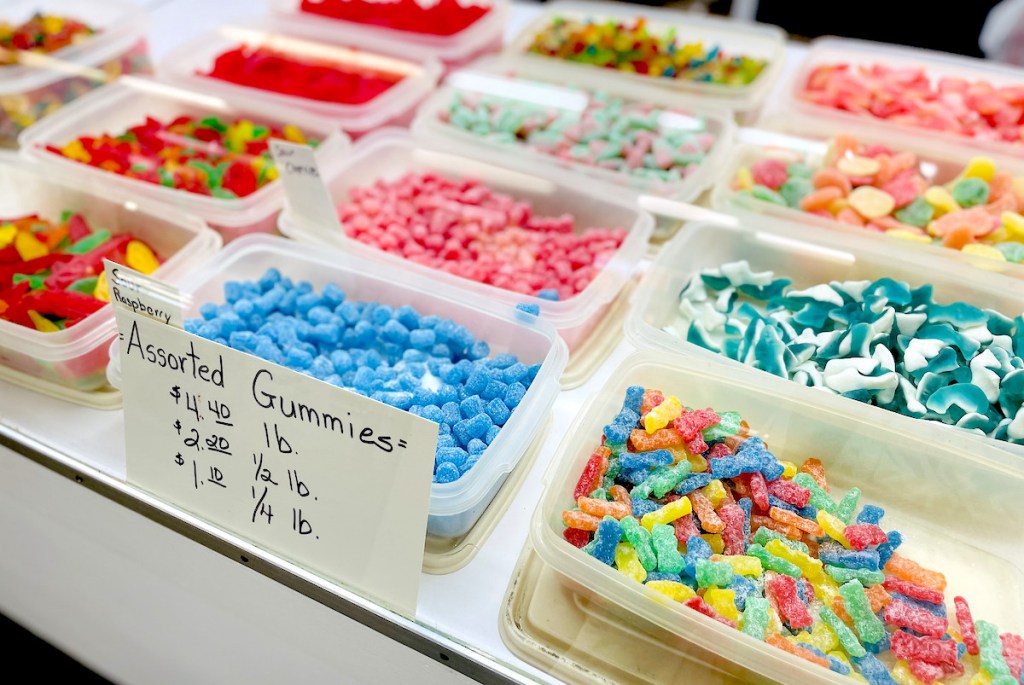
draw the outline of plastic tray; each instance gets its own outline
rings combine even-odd
[[[833,233],[826,241],[809,239],[785,224],[762,217],[745,217],[740,228],[698,222],[684,225],[679,234],[663,247],[638,288],[626,326],[627,338],[642,348],[676,351],[691,359],[693,364],[726,366],[749,378],[750,383],[772,389],[779,394],[848,415],[852,421],[930,438],[934,443],[976,452],[987,446],[998,446],[1005,462],[1024,472],[1024,446],[996,440],[933,421],[919,420],[769,374],[682,340],[661,329],[678,318],[678,295],[689,280],[703,269],[738,260],[747,260],[755,271],[773,270],[777,277],[791,278],[796,289],[833,281],[870,280],[887,277],[918,287],[930,282],[934,287],[934,299],[939,302],[965,302],[1014,316],[1024,312],[1024,294],[1017,281],[923,254],[912,260],[882,245]]]
[[[164,261],[155,274],[161,279],[174,283],[193,265],[218,249],[221,243],[220,237],[196,218],[180,215],[154,203],[136,203],[115,192],[96,192],[80,187],[73,181],[31,167],[13,153],[3,152],[0,158],[0,219],[36,213],[51,220],[58,220],[63,210],[81,212],[93,225],[109,229],[114,234],[129,232],[150,245]],[[112,311],[108,305],[67,330],[45,333],[0,319],[0,363],[30,377],[34,377],[72,391],[86,392],[98,389],[106,383],[107,348],[117,332]]]
[[[78,19],[97,29],[97,33],[81,42],[15,66],[0,67],[0,145],[15,146],[19,133],[29,125],[79,96],[102,85],[106,80],[119,74],[146,73],[151,71],[146,38],[149,22],[145,12],[135,3],[118,0],[6,0],[0,7],[0,20],[14,24],[23,22],[37,12],[54,14]]]
[[[863,490],[861,501],[885,507],[884,528],[901,530],[906,540],[899,553],[945,574],[948,581],[947,602],[960,593],[970,601],[974,617],[996,623],[1002,632],[1024,630],[1024,549],[1005,533],[1024,526],[1024,509],[1018,504],[1024,484],[1024,472],[999,465],[1000,451],[984,444],[966,452],[920,432],[907,433],[894,424],[840,411],[813,396],[781,393],[755,376],[726,367],[708,367],[700,359],[647,351],[627,358],[572,424],[546,475],[545,489],[531,523],[530,540],[539,556],[572,592],[590,601],[605,615],[645,631],[662,630],[761,676],[744,681],[770,680],[786,683],[849,683],[848,678],[801,660],[669,600],[573,547],[563,539],[562,511],[571,505],[573,489],[586,461],[601,438],[603,426],[619,411],[627,386],[640,384],[676,394],[689,405],[738,411],[763,438],[779,458],[799,461],[809,456],[821,458],[834,493],[856,486]]]
[[[896,68],[925,68],[933,82],[942,77],[956,77],[971,80],[985,80],[995,85],[1016,85],[1024,87],[1024,70],[991,61],[914,48],[861,40],[827,37],[814,40],[800,66],[794,73],[790,82],[780,89],[779,109],[788,113],[793,125],[806,134],[815,133],[831,134],[840,129],[858,136],[885,137],[885,142],[904,143],[910,138],[957,143],[1003,155],[1024,155],[1024,142],[1014,144],[1003,141],[989,141],[897,123],[813,104],[803,99],[800,95],[812,69],[821,64],[846,62],[852,65],[867,64],[882,64]]]
[[[551,322],[573,351],[582,343],[634,271],[643,254],[654,220],[625,197],[611,189],[593,190],[564,172],[536,166],[516,158],[446,143],[428,143],[400,129],[385,129],[359,140],[347,157],[323,173],[331,197],[336,205],[347,201],[350,187],[368,185],[379,179],[393,180],[411,171],[443,173],[448,176],[479,179],[497,191],[531,202],[536,213],[549,216],[572,213],[580,230],[590,227],[619,227],[627,229],[628,234],[614,257],[582,292],[567,300],[555,302],[513,292],[448,274],[381,251],[349,238],[341,232],[322,226],[299,226],[289,208],[282,215],[279,228],[283,234],[303,241],[334,245],[363,258],[426,276],[432,281],[456,287],[462,292],[512,307],[522,302],[540,306],[541,317]]]
[[[181,290],[193,299],[185,314],[186,318],[198,316],[199,306],[206,302],[224,302],[223,286],[226,281],[259,279],[269,267],[279,268],[284,275],[310,281],[316,290],[331,282],[341,287],[350,300],[381,302],[392,306],[411,305],[424,315],[438,315],[466,326],[475,336],[488,341],[492,354],[513,353],[525,364],[543,363],[541,368],[518,408],[474,467],[455,482],[432,484],[427,534],[441,539],[464,536],[475,524],[542,429],[560,388],[557,381],[566,363],[567,351],[551,324],[533,317],[527,322],[513,310],[481,297],[383,263],[369,263],[360,256],[318,246],[304,245],[275,236],[253,235],[237,240],[182,281]],[[108,374],[113,385],[120,379],[120,358],[113,354]]]
[[[714,208],[729,213],[745,212],[764,215],[783,220],[795,227],[803,224],[808,232],[823,229],[877,242],[881,245],[907,250],[909,254],[926,254],[967,264],[986,270],[1024,279],[1024,265],[990,259],[931,244],[923,244],[878,233],[789,207],[784,207],[750,197],[739,196],[731,186],[737,171],[767,157],[806,162],[816,169],[824,164],[829,141],[773,134],[769,132],[753,131],[759,137],[763,137],[766,144],[735,142],[729,157],[723,165],[711,195],[711,203]],[[938,185],[952,180],[959,174],[974,155],[968,150],[957,152],[952,150],[940,151],[935,146],[909,144],[894,149],[913,152],[918,156],[921,173]],[[1024,162],[1009,160],[999,160],[998,169],[1024,176]],[[871,139],[866,139],[861,142],[878,142]]]
[[[509,8],[507,0],[483,0],[476,4],[491,4],[491,11],[460,32],[447,36],[430,35],[354,22],[304,12],[300,10],[301,0],[271,0],[271,10],[278,25],[294,33],[329,42],[362,45],[365,40],[381,40],[396,41],[407,47],[412,55],[436,58],[449,69],[465,64],[486,53],[498,51],[502,48],[503,31],[508,19]]]
[[[451,74],[443,86],[421,105],[413,125],[414,132],[426,139],[449,139],[491,150],[507,152],[547,166],[567,169],[598,181],[637,193],[651,193],[689,203],[712,184],[715,170],[724,157],[731,143],[735,127],[730,112],[705,106],[691,99],[686,101],[666,90],[608,80],[596,89],[562,85],[563,81],[550,75],[527,79],[513,75],[514,66],[502,60],[484,59],[469,69]],[[581,112],[597,89],[633,102],[643,102],[692,113],[696,117],[704,120],[708,131],[716,136],[716,141],[705,159],[689,177],[674,183],[667,183],[630,174],[564,160],[534,150],[522,142],[508,143],[493,141],[453,128],[439,119],[439,114],[448,108],[453,97],[459,92],[495,96],[510,100],[549,105],[553,108]],[[684,119],[676,125],[685,125],[689,123]],[[565,83],[572,83],[571,76]]]
[[[24,131],[19,140],[24,154],[38,161],[47,168],[67,174],[77,182],[86,182],[166,203],[181,211],[197,215],[222,234],[226,241],[250,232],[272,232],[275,227],[277,214],[283,203],[283,192],[280,181],[272,181],[247,197],[234,199],[214,198],[125,177],[77,162],[46,150],[46,144],[61,146],[81,135],[94,135],[104,132],[115,134],[144,121],[147,115],[167,120],[182,115],[233,117],[244,117],[254,121],[279,125],[294,124],[306,133],[322,140],[316,156],[320,159],[348,148],[348,139],[334,125],[307,114],[291,111],[269,104],[260,104],[233,98],[203,95],[149,79],[127,77],[87,95],[54,115]]]
[[[347,47],[298,38],[258,26],[222,26],[182,45],[169,53],[160,62],[159,71],[167,80],[198,91],[227,97],[246,98],[292,110],[304,111],[335,123],[351,134],[358,135],[388,124],[402,125],[410,123],[416,106],[435,86],[442,69],[435,59],[428,57],[410,61],[410,52],[397,45],[378,45],[368,41],[346,43]],[[219,55],[241,45],[263,45],[299,58],[329,61],[404,75],[402,79],[370,101],[359,104],[334,103],[283,94],[237,84],[198,74],[208,72]]]
[[[613,81],[656,86],[680,94],[684,93],[699,96],[702,102],[734,111],[744,119],[754,116],[763,103],[782,67],[785,56],[785,34],[780,28],[766,24],[744,23],[676,10],[634,6],[630,4],[568,0],[547,4],[542,12],[506,46],[504,54],[513,58],[523,75],[600,88]],[[743,55],[765,59],[767,64],[760,74],[747,86],[734,86],[660,77],[653,77],[564,60],[527,52],[534,37],[548,26],[556,16],[580,20],[593,19],[599,22],[630,21],[641,16],[647,19],[650,31],[657,36],[674,27],[680,41],[720,45],[728,54]]]

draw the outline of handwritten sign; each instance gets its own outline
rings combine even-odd
[[[184,298],[178,290],[126,266],[104,259],[105,276],[111,301],[116,305],[177,328],[183,328],[183,312]]]
[[[310,146],[286,142],[279,139],[270,139],[269,147],[281,180],[290,210],[298,224],[313,227],[341,231],[341,226],[326,186],[320,174],[313,150]]]
[[[115,308],[118,325],[125,406],[128,480],[160,497],[318,573],[364,593],[400,613],[414,617],[425,536],[437,432],[435,423],[147,318],[126,305]]]

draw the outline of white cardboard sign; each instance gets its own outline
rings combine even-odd
[[[275,139],[270,140],[269,147],[290,208],[297,221],[302,225],[331,229],[340,232],[342,228],[326,186],[321,177],[313,149],[308,146]]]

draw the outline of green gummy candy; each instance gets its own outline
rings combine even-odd
[[[835,516],[848,525],[849,525],[860,498],[861,493],[860,489],[856,487],[852,487],[840,501],[837,506],[837,510]]]
[[[206,117],[200,121],[201,126],[205,128],[209,128],[217,131],[223,133],[227,131],[227,127],[218,117]]]
[[[751,191],[752,195],[757,199],[763,201],[782,206],[787,206],[787,202],[785,198],[777,192],[763,185],[754,185]]]
[[[763,546],[773,539],[777,539],[783,544],[790,548],[808,555],[810,554],[808,546],[803,542],[789,539],[783,534],[762,525],[752,536],[752,541],[757,544]]]
[[[834,631],[843,649],[852,657],[859,658],[865,655],[866,651],[853,631],[828,607],[822,606],[819,611],[819,615],[822,621]]]
[[[713,425],[703,430],[702,433],[704,440],[708,441],[719,440],[734,435],[739,432],[741,421],[741,417],[739,413],[735,412],[718,412],[720,419],[719,423]]]
[[[825,571],[838,583],[842,584],[855,580],[859,581],[863,585],[875,585],[884,582],[885,576],[882,571],[874,571],[858,568],[854,569],[850,569],[829,565],[825,565]]]
[[[690,465],[688,461],[684,460],[672,466],[663,466],[656,469],[651,474],[643,483],[649,484],[650,491],[655,497],[660,498],[680,484],[690,474]]]
[[[94,276],[79,279],[70,284],[66,289],[73,291],[80,292],[85,294],[92,295],[95,290],[98,279],[98,277]]]
[[[161,185],[167,187],[174,187],[175,183],[173,174],[164,167],[160,167],[157,171]]]
[[[763,597],[750,596],[746,600],[745,607],[742,616],[742,624],[741,631],[746,634],[763,641],[766,633],[769,620],[769,600]]]
[[[1001,251],[1008,262],[1015,263],[1020,263],[1024,262],[1024,243],[1010,241],[995,245]]]
[[[607,490],[602,487],[599,487],[590,493],[589,497],[592,499],[597,499],[606,501],[610,501],[611,498],[608,493]]]
[[[1010,675],[1010,671],[1003,655],[1002,643],[996,626],[988,621],[980,620],[975,622],[975,626],[980,653],[981,668],[994,678],[998,676]]]
[[[14,274],[12,278],[12,283],[16,284],[24,281],[28,281],[31,290],[36,290],[45,287],[45,276],[38,275]]]
[[[820,487],[810,474],[800,472],[793,477],[792,481],[811,491],[811,496],[808,503],[818,509],[823,509],[833,515],[838,515],[838,506],[834,500]]]
[[[106,242],[111,238],[111,234],[109,230],[105,229],[98,229],[91,234],[81,239],[73,244],[65,250],[67,253],[78,254],[84,254],[89,252]]]
[[[962,207],[967,208],[987,203],[990,192],[988,183],[979,178],[973,177],[969,177],[960,180],[955,183],[952,190],[953,199]]]
[[[792,176],[782,184],[779,190],[779,194],[783,197],[786,203],[790,207],[798,207],[802,199],[807,195],[814,191],[813,183],[809,178],[802,176]]]
[[[259,140],[266,137],[270,134],[270,130],[268,127],[261,125],[255,125],[253,128],[253,140]]]
[[[63,224],[68,222],[75,212],[71,210],[63,210],[60,217],[60,222]]]
[[[211,189],[211,196],[222,199],[236,199],[237,195],[231,190],[220,187],[215,187]]]
[[[868,643],[878,643],[884,638],[886,633],[884,624],[872,612],[870,602],[865,593],[863,585],[858,580],[852,580],[840,586],[839,591],[844,601],[844,606],[847,612],[853,620],[855,630],[862,641]]]
[[[732,581],[734,574],[732,566],[725,562],[714,562],[702,559],[697,562],[695,575],[699,587],[705,588],[714,586],[721,587],[728,587]]]
[[[934,207],[929,203],[921,195],[907,205],[897,210],[894,215],[899,222],[909,225],[922,228],[926,226],[932,219],[934,215]]]
[[[765,569],[793,577],[794,578],[800,578],[802,574],[801,569],[791,562],[768,552],[761,544],[752,544],[747,547],[746,555],[758,558]]]
[[[657,558],[657,568],[659,572],[677,574],[681,572],[685,566],[685,560],[678,550],[678,544],[674,527],[667,524],[658,524],[652,527],[652,542]]]
[[[619,521],[620,526],[626,539],[634,549],[641,564],[647,572],[655,570],[659,561],[652,544],[651,534],[641,526],[635,517],[627,516]]]
[[[794,177],[799,178],[810,179],[814,176],[814,171],[811,166],[800,162],[791,162],[787,167],[787,173],[791,180]]]

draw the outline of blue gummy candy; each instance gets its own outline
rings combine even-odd
[[[898,531],[894,530],[887,533],[887,542],[880,544],[876,549],[879,559],[880,567],[884,567],[888,562],[897,549],[902,543],[903,539],[902,534]]]
[[[617,520],[607,516],[599,523],[594,539],[594,545],[590,553],[597,559],[608,566],[613,566],[616,547],[622,538],[622,529]]]
[[[646,498],[634,497],[632,499],[632,515],[638,518],[659,508],[657,502]]]
[[[630,470],[644,467],[649,468],[671,464],[675,461],[671,453],[665,449],[646,452],[627,452],[622,454],[619,461],[620,467],[625,470]]]
[[[885,510],[881,507],[875,505],[867,504],[862,509],[856,518],[856,524],[869,524],[878,525],[885,514]]]
[[[433,478],[433,482],[438,483],[446,483],[455,481],[461,476],[461,472],[459,471],[458,467],[450,462],[446,462],[439,464]]]
[[[860,551],[848,550],[838,543],[829,541],[821,544],[818,551],[818,557],[823,563],[851,569],[862,569],[877,571],[880,567],[879,553],[875,550],[864,550]]]

